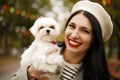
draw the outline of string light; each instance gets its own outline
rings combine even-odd
[[[102,0],[102,3],[104,6],[109,5],[111,4],[111,0]]]
[[[25,17],[32,20],[35,20],[39,17],[37,16],[36,16],[33,14],[29,12],[26,12],[25,10],[17,9],[13,8],[15,7],[9,7],[8,5],[4,4],[5,5],[0,5],[0,9],[5,10],[3,11],[8,11],[12,14],[15,13],[17,15],[22,15],[20,16]]]
[[[10,8],[10,13],[14,13],[14,11],[15,11],[13,7]]]
[[[106,0],[102,0],[102,3],[105,7],[107,3]]]
[[[2,9],[6,11],[10,9],[9,8],[7,5],[4,5],[3,4]]]
[[[107,0],[107,4],[110,5],[111,4],[111,0]]]
[[[23,10],[17,9],[16,12],[17,15],[21,15],[22,11]]]

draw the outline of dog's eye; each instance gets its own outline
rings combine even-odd
[[[44,28],[44,27],[41,26],[38,30],[38,31]]]
[[[54,29],[56,28],[52,25],[51,24],[50,28]]]
[[[41,29],[45,28],[41,26],[40,29]]]

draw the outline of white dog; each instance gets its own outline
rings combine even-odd
[[[45,17],[40,17],[42,18],[38,18],[35,22],[34,24],[30,29],[31,33],[35,36],[35,40],[33,42],[29,47],[29,48],[25,50],[21,57],[22,58],[21,61],[21,67],[26,67],[32,65],[33,65],[33,67],[37,70],[42,71],[48,73],[44,76],[46,76],[50,79],[48,80],[56,80],[60,79],[58,77],[60,73],[61,67],[63,63],[63,58],[61,54],[60,53],[60,49],[57,45],[56,42],[56,38],[60,33],[60,27],[59,27],[57,22],[54,19]]]

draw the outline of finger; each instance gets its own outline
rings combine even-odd
[[[36,71],[31,65],[29,69],[28,68],[28,73],[31,79],[31,80],[35,80],[35,78],[38,80],[39,80],[40,74],[40,72]]]
[[[48,80],[48,78],[46,77],[41,76],[37,76],[34,74],[30,75],[32,76],[32,80]]]
[[[48,80],[48,78],[46,77],[40,77],[40,80]]]
[[[28,70],[29,71],[29,75],[33,78],[35,78],[31,80],[40,80],[45,79],[43,80],[48,80],[48,79],[43,77],[42,75],[46,74],[47,73],[42,71],[38,71],[32,66],[30,66]],[[42,76],[42,77],[41,78],[41,76]]]
[[[46,72],[36,70],[32,65],[29,69],[30,73],[34,74],[41,75],[45,74]]]
[[[35,78],[39,78],[39,76],[35,74],[30,74],[31,77]]]

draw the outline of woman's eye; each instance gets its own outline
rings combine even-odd
[[[90,32],[88,30],[84,30],[84,32],[89,34]]]
[[[88,33],[86,34],[91,34],[92,32],[88,30],[84,29],[83,28],[83,32]]]
[[[72,29],[76,28],[75,27],[74,25],[70,24],[69,23],[69,27]]]

